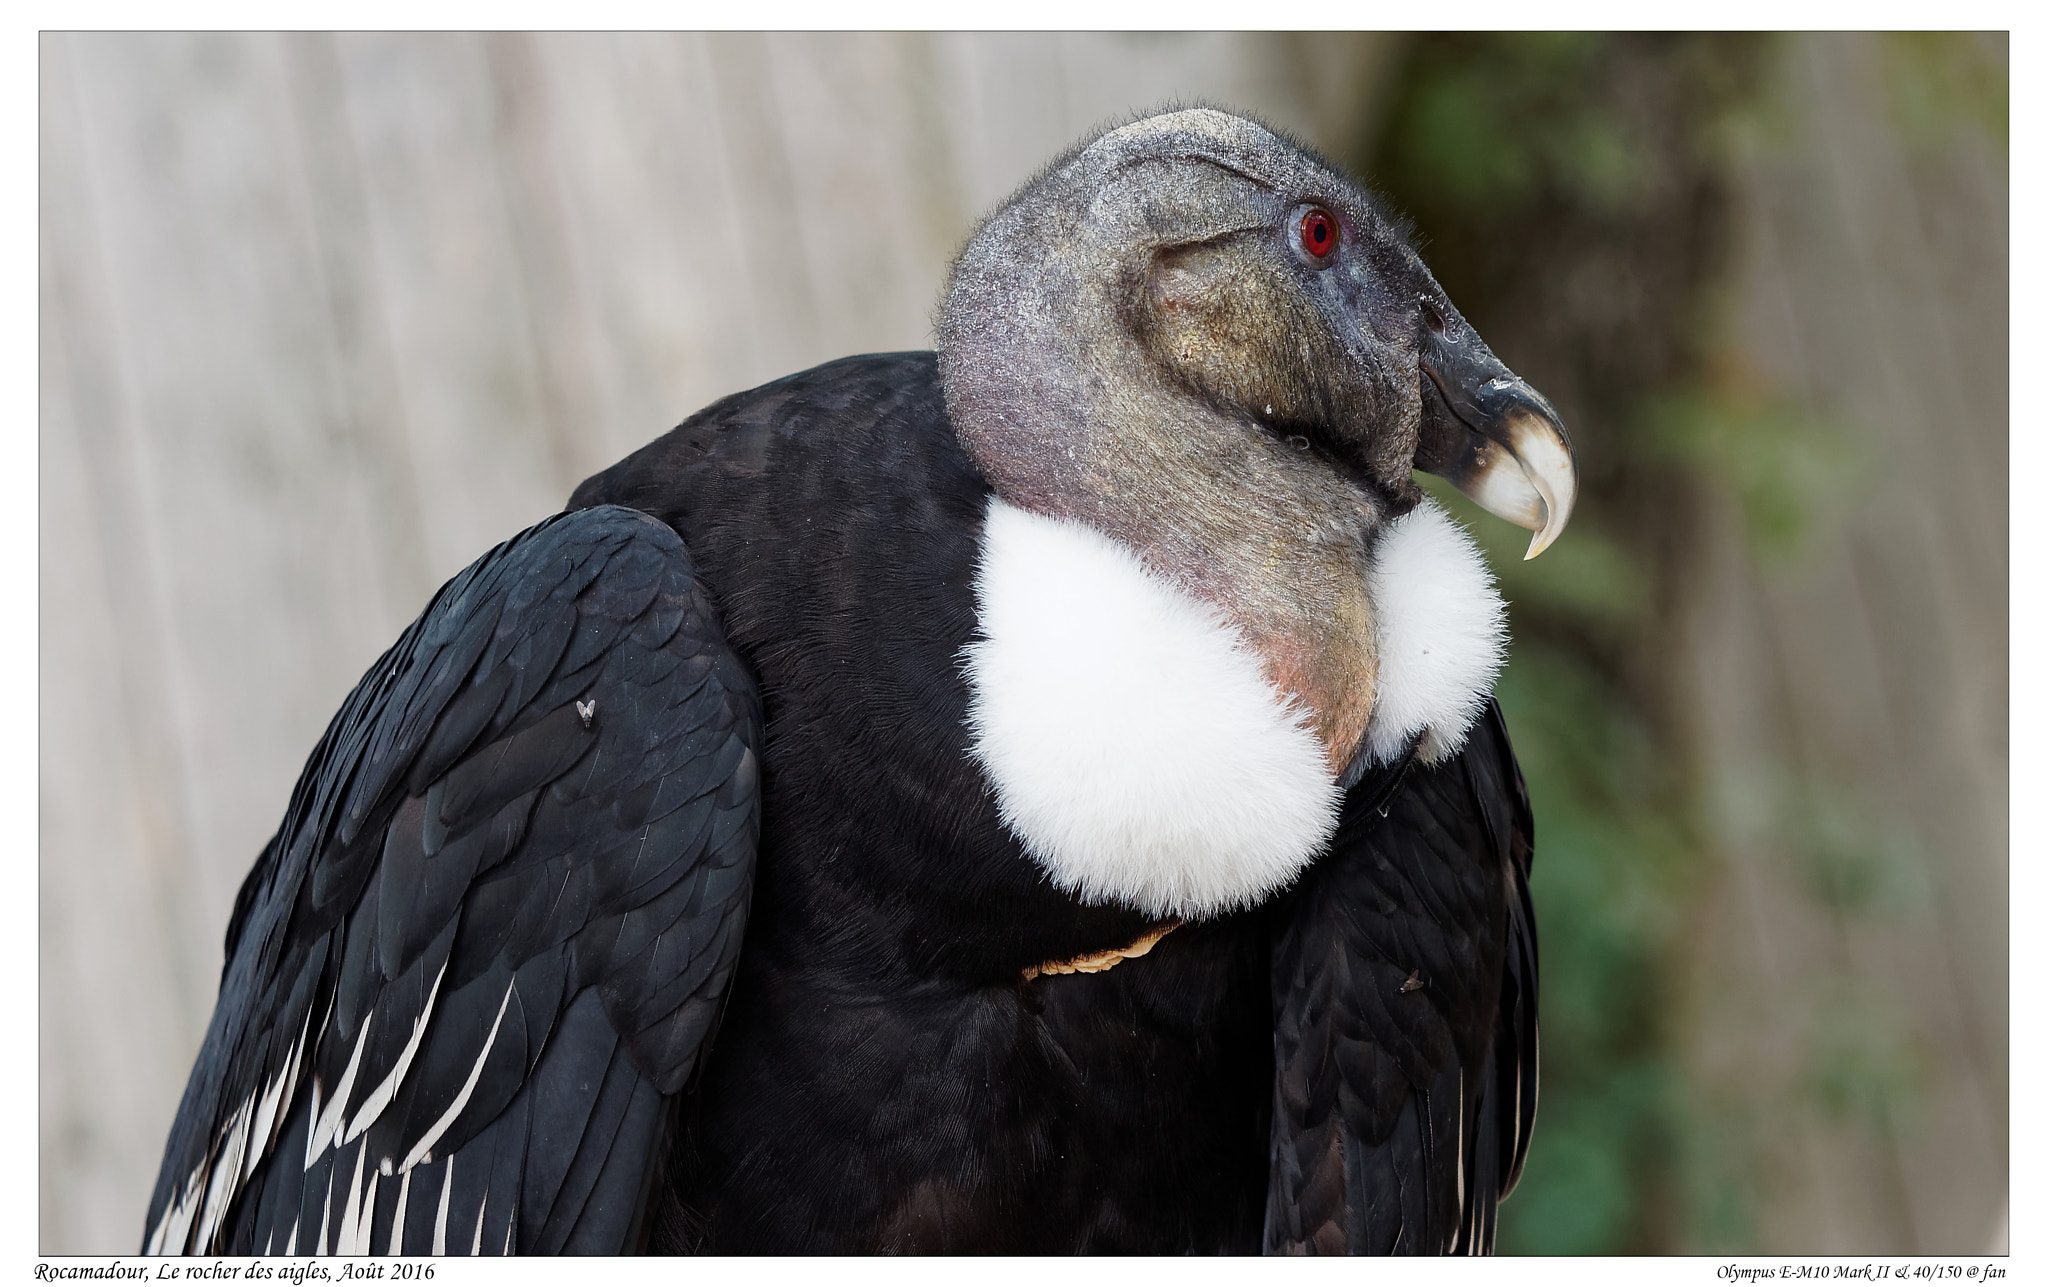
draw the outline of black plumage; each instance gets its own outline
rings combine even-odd
[[[1154,921],[1128,908],[1085,905],[1050,885],[1004,826],[970,753],[957,657],[976,632],[969,587],[986,487],[950,429],[930,353],[845,359],[719,403],[579,489],[572,504],[624,504],[647,510],[682,532],[710,582],[748,588],[722,598],[729,638],[755,662],[769,707],[761,873],[742,966],[714,1060],[684,1110],[654,1243],[658,1250],[989,1250],[1010,1251],[1256,1250],[1259,1200],[1234,1178],[1263,1173],[1263,1100],[1271,1063],[1262,933],[1256,916],[1173,932],[1135,969],[1022,981],[1024,969],[1137,939]],[[1227,1120],[1190,1124],[1148,1117],[1173,1103],[1229,1105]]]
[[[237,897],[220,1000],[169,1141],[146,1228],[150,1251],[1484,1251],[1526,1149],[1535,1100],[1535,940],[1527,887],[1533,827],[1499,712],[1486,698],[1461,751],[1421,728],[1391,754],[1368,754],[1355,693],[1316,727],[1348,782],[1333,834],[1296,878],[1174,914],[1134,898],[1081,898],[1018,828],[978,737],[963,659],[987,630],[977,599],[990,505],[1045,493],[1174,571],[1142,512],[1079,496],[1040,446],[1016,446],[962,368],[976,331],[949,313],[947,351],[847,358],[720,401],[577,489],[566,512],[501,545],[453,580],[353,692],[309,761],[281,827]],[[1316,371],[1294,404],[1343,423],[1261,418],[1174,374],[1130,377],[1187,408],[1180,424],[1328,512],[1335,539],[1301,582],[1254,584],[1236,546],[1218,547],[1203,594],[1256,634],[1268,609],[1329,657],[1314,682],[1350,674],[1374,692],[1373,651],[1301,587],[1361,579],[1379,534],[1417,502],[1406,472],[1419,450],[1535,515],[1547,541],[1569,507],[1568,474],[1509,464],[1546,409],[1440,303],[1420,312],[1438,338],[1399,339],[1409,380]],[[1349,190],[1313,188],[1374,251],[1359,262],[1243,235],[1253,215],[1289,228],[1300,192],[1230,197],[1202,184],[1148,254],[1189,291],[1191,253],[1272,257],[1317,291],[1333,266],[1351,275],[1314,307],[1351,318],[1434,282]],[[1298,181],[1340,182],[1257,126],[1203,111],[1129,126],[1143,157],[1248,148]],[[1172,493],[1195,514],[1228,474],[1212,446]],[[1234,398],[1272,361],[1251,347],[1219,352]],[[1029,187],[1008,210],[1059,198],[1092,148]],[[973,271],[1000,273],[1014,246],[958,276],[953,298],[994,308]],[[1405,396],[1405,439],[1355,420]],[[1150,421],[1135,431],[1171,464],[1178,439]],[[1490,379],[1481,407],[1438,372]],[[1458,424],[1506,445],[1451,449]]]
[[[1268,1250],[1364,1254],[1485,1250],[1492,1246],[1497,1198],[1513,1188],[1527,1151],[1537,1093],[1536,940],[1528,883],[1534,824],[1499,709],[1491,704],[1460,756],[1436,767],[1414,766],[1378,801],[1370,789],[1352,791],[1329,852],[1277,908],[1273,966],[1276,1078],[1265,1244]]]

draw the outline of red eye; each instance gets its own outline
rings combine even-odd
[[[1313,208],[1304,214],[1299,225],[1301,245],[1310,256],[1319,259],[1327,258],[1335,252],[1339,241],[1339,227],[1333,216],[1322,208]]]

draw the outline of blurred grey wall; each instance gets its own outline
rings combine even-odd
[[[234,890],[280,816],[301,763],[343,695],[443,580],[496,542],[559,508],[574,484],[718,396],[848,353],[929,346],[929,318],[949,257],[979,214],[1096,122],[1196,97],[1250,109],[1340,155],[1368,125],[1388,44],[1357,35],[871,36],[50,35],[41,40],[41,666],[40,1247],[47,1252],[132,1253],[167,1128],[210,1012]]]

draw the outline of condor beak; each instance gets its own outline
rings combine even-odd
[[[1535,533],[1524,559],[1533,559],[1551,544],[1567,525],[1576,495],[1576,472],[1569,436],[1563,422],[1545,398],[1501,363],[1460,318],[1445,327],[1446,334],[1426,333],[1419,364],[1428,378],[1423,387],[1423,414],[1415,468],[1444,477],[1488,511]]]

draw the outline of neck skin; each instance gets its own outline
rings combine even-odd
[[[961,440],[999,496],[1018,507],[1087,524],[1135,549],[1152,571],[1215,608],[1256,649],[1269,684],[1299,700],[1310,714],[1333,777],[1345,769],[1372,715],[1377,687],[1374,623],[1367,592],[1369,538],[1384,519],[1381,502],[1265,428],[1213,407],[1184,388],[1145,352],[1126,326],[1101,324],[1120,315],[1107,290],[1055,269],[1006,299],[959,281],[941,320],[942,369],[947,401]]]

